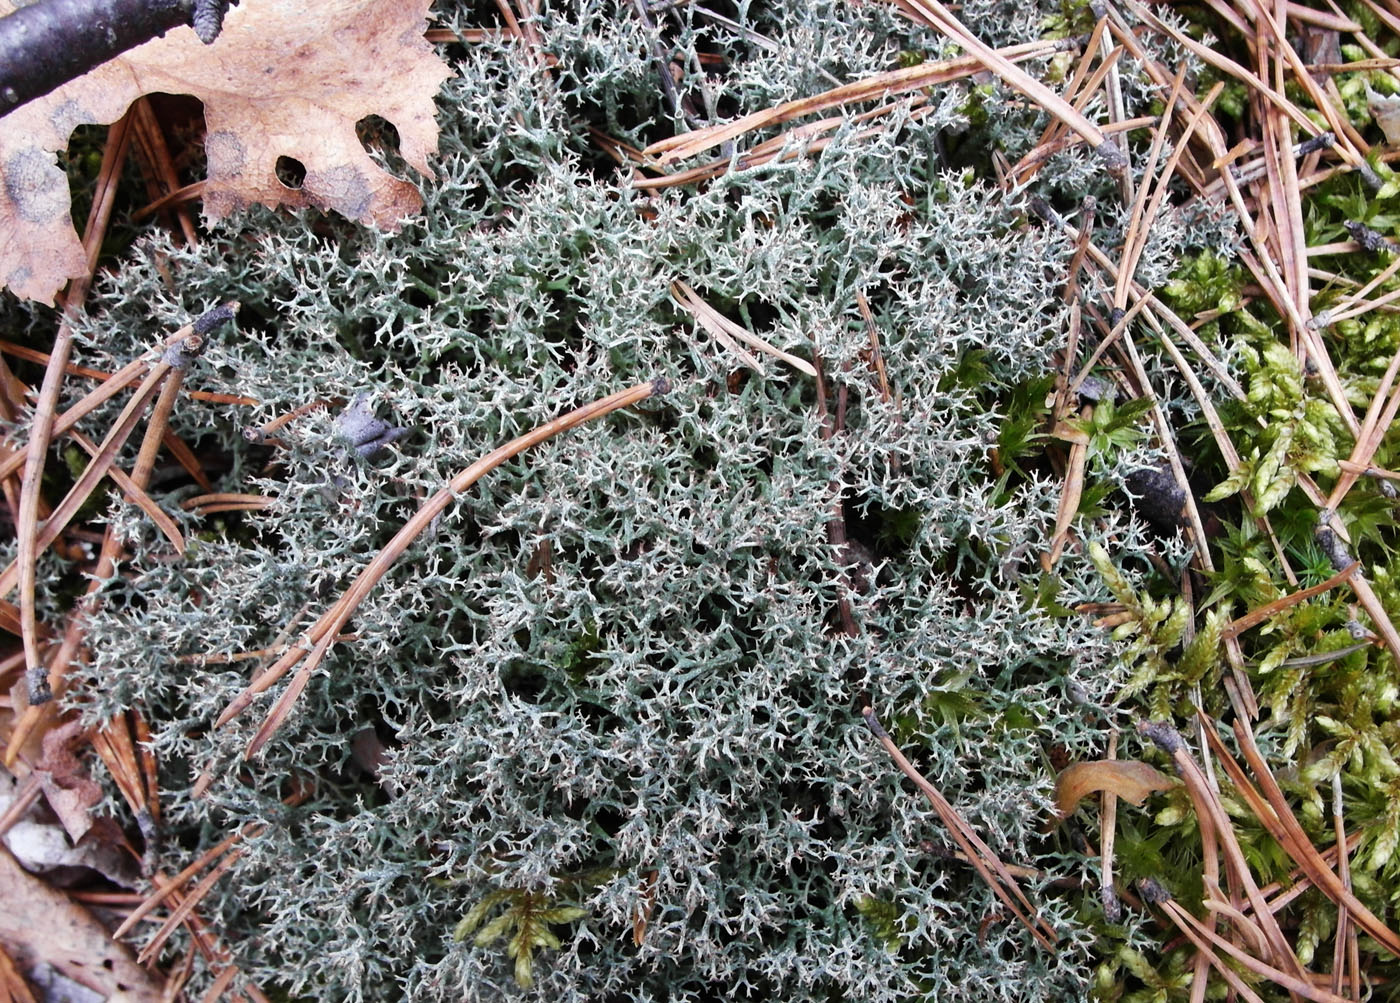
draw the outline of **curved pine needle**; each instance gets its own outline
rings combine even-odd
[[[222,726],[245,710],[253,700],[299,663],[296,676],[271,709],[245,751],[245,758],[251,759],[281,727],[315,668],[319,665],[354,612],[418,535],[452,504],[455,497],[505,461],[565,431],[669,390],[669,383],[662,377],[604,397],[559,417],[491,451],[452,478],[450,482],[429,498],[357,577],[338,602],[327,611],[306,634],[314,648],[294,647],[253,681],[219,716],[214,727]]]

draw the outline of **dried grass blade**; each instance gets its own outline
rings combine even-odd
[[[878,329],[867,299],[863,291],[857,290],[856,295],[856,302],[866,328],[871,348],[871,358],[878,380],[882,401],[889,403],[892,399],[891,391],[880,342]]]
[[[1076,442],[1071,445],[1063,487],[1057,510],[1056,523],[1048,556],[1049,563],[1053,566],[1059,559],[1068,540],[1070,530],[1082,498],[1088,454],[1088,445],[1084,442]]]

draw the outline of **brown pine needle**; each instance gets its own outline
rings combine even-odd
[[[1151,220],[1145,216],[1151,185],[1145,182],[1139,189],[1132,205],[1121,259],[1118,268],[1118,279],[1114,297],[1114,307],[1119,310],[1126,309],[1131,291],[1131,286],[1142,251],[1146,247]],[[1180,98],[1187,68],[1184,64],[1177,71],[1163,112],[1154,131],[1143,169],[1144,179],[1150,179],[1156,167],[1177,102]],[[1189,129],[1183,135],[1183,145],[1190,137]],[[1164,172],[1163,183],[1167,180]]]
[[[1076,62],[1074,70],[1064,89],[1064,97],[1079,111],[1083,111],[1108,68],[1124,50],[1120,47],[1103,60],[1090,83],[1086,87],[1085,80],[1102,44],[1107,24],[1106,18],[1099,18]],[[1039,165],[1033,159],[1034,149],[1014,167],[1012,172],[1020,184],[1026,184],[1032,179]],[[1066,129],[1059,121],[1052,121],[1042,133],[1036,149],[1047,147],[1055,143]]]
[[[145,897],[112,934],[114,939],[119,939],[129,932],[147,915],[178,891],[201,870],[222,856],[244,837],[254,837],[262,831],[261,826],[249,826],[239,832],[233,833],[202,854],[171,879],[167,880],[151,894]]]
[[[38,1003],[18,967],[3,946],[0,946],[0,1001],[7,1003]]]
[[[138,956],[138,963],[145,964],[155,956],[168,939],[190,915],[198,904],[212,889],[215,883],[242,855],[242,850],[233,850],[224,857],[184,898],[177,908],[171,913],[152,939],[142,950]]]
[[[1047,113],[1084,138],[1099,156],[1106,169],[1116,176],[1126,172],[1128,165],[1126,157],[1113,141],[1097,126],[1047,86],[972,34],[940,0],[892,0],[895,6],[910,19],[939,31],[965,49],[985,69],[994,73],[1012,88],[1022,93]]]
[[[151,372],[121,414],[91,461],[59,505],[41,527],[36,527],[32,534],[30,553],[35,557],[44,552],[67,526],[113,465],[121,449],[139,421],[146,405],[156,393],[167,372],[157,369]],[[24,552],[0,575],[0,595],[6,595],[18,584],[21,590],[21,607],[23,611],[25,580]]]
[[[1048,923],[1039,917],[1038,912],[1026,897],[1007,868],[940,792],[910,763],[880,724],[871,706],[865,705],[861,712],[867,725],[898,767],[925,795],[974,869],[1002,903],[1045,949],[1054,952],[1058,934]]]
[[[1258,608],[1233,621],[1222,629],[1222,638],[1238,637],[1243,632],[1271,618],[1282,611],[1330,590],[1341,584],[1349,582],[1360,567],[1359,562],[1352,562],[1348,567],[1321,583],[1290,594]]]
[[[194,451],[182,439],[168,428],[162,433],[161,442],[163,446],[199,487],[206,491],[213,491],[213,486]],[[192,398],[193,394],[186,394]]]
[[[123,492],[126,498],[139,506],[152,520],[171,543],[178,555],[185,552],[185,542],[182,534],[172,519],[123,471],[114,465],[109,469],[108,474]],[[73,430],[69,434],[91,457],[96,458],[99,453],[99,447],[79,431]]]
[[[1253,973],[1269,980],[1289,992],[1318,1003],[1349,1003],[1351,1002],[1326,990],[1315,987],[1307,978],[1285,972],[1247,953],[1230,941],[1213,931],[1168,897],[1159,898],[1154,895],[1155,902],[1196,946],[1211,959],[1213,966],[1224,975],[1228,972],[1227,979],[1245,999],[1261,1000],[1258,996],[1209,949],[1213,947],[1225,952]]]
[[[1241,751],[1255,776],[1278,824],[1277,838],[1285,846],[1293,844],[1297,850],[1293,857],[1317,888],[1338,905],[1345,904],[1354,922],[1385,949],[1393,954],[1400,955],[1400,935],[1387,926],[1344,886],[1340,878],[1322,859],[1288,806],[1281,789],[1258,749],[1252,733],[1243,722],[1236,721],[1233,729]],[[1223,761],[1229,757],[1217,752],[1217,757]]]
[[[182,502],[180,507],[187,511],[196,511],[203,515],[229,511],[248,511],[263,510],[269,508],[275,503],[274,499],[262,495],[243,493],[219,492],[192,497]]]
[[[1149,234],[1158,217],[1172,178],[1175,174],[1192,136],[1224,89],[1224,83],[1217,82],[1192,112],[1156,183],[1155,188],[1142,213],[1129,230],[1137,236],[1124,250],[1118,273],[1120,282],[1115,292],[1115,305],[1121,308],[1126,307],[1134,291],[1131,279],[1146,248]],[[1164,124],[1168,122],[1175,104],[1170,98],[1169,105],[1162,118]],[[1173,91],[1173,99],[1179,97],[1178,92]],[[1144,193],[1149,186],[1144,184]]]
[[[801,98],[743,116],[733,122],[677,135],[657,142],[646,148],[643,154],[663,166],[698,155],[755,130],[792,121],[803,117],[865,101],[888,98],[951,82],[972,75],[983,68],[979,60],[969,56],[950,60],[925,63],[882,73],[805,98]],[[1058,48],[1055,42],[1037,41],[1001,50],[1000,56],[1004,61],[1032,59],[1050,54]]]
[[[356,609],[416,538],[469,487],[487,473],[531,447],[585,423],[668,391],[669,383],[661,377],[592,402],[551,421],[495,449],[456,475],[448,484],[429,498],[359,575],[337,603],[321,617],[306,635],[314,647],[309,653],[302,647],[296,646],[265,671],[227,706],[214,725],[219,728],[247,708],[253,700],[300,662],[296,676],[273,707],[244,752],[250,760],[282,725],[315,668],[319,665]]]
[[[1263,934],[1270,958],[1275,965],[1286,965],[1293,975],[1302,975],[1302,969],[1273,914],[1269,911],[1234,833],[1233,827],[1218,794],[1207,780],[1179,734],[1167,724],[1139,722],[1138,730],[1160,747],[1172,760],[1192,802],[1201,825],[1203,845],[1207,837],[1207,821],[1213,834],[1213,842],[1217,840],[1232,879],[1241,887],[1255,914],[1255,921]],[[1219,898],[1219,891],[1207,884],[1208,897]]]
[[[815,378],[817,372],[810,363],[778,348],[717,311],[684,281],[677,279],[672,282],[670,289],[673,300],[690,314],[693,319],[752,368],[760,372],[762,368],[754,357],[738,345],[739,341],[756,350],[781,360],[804,374]]]
[[[68,433],[80,420],[135,381],[143,377],[150,370],[147,360],[136,360],[109,377],[100,385],[54,420],[52,435],[56,436]],[[17,458],[11,457],[0,464],[0,477],[7,477],[23,466],[23,453]]]
[[[35,594],[37,582],[38,526],[41,488],[54,419],[73,340],[68,314],[80,309],[88,290],[114,202],[117,183],[131,137],[131,117],[128,113],[109,129],[92,206],[86,226],[83,241],[88,260],[88,275],[69,284],[64,300],[65,317],[60,323],[33,416],[20,493],[19,522],[16,528],[20,598],[20,623],[24,649],[32,670],[43,665],[39,654]]]
[[[1394,394],[1386,401],[1400,368],[1400,349],[1393,356],[1377,388],[1363,421],[1348,462],[1326,502],[1326,509],[1335,511],[1344,497],[1361,475],[1359,470],[1365,470],[1389,429],[1400,406],[1400,393]]]
[[[235,979],[241,972],[237,965],[230,964],[220,970],[218,975],[211,984],[202,998],[200,1003],[214,1003],[223,997]]]
[[[45,352],[15,343],[4,339],[0,339],[0,354],[6,355],[47,366],[51,358],[51,353]],[[64,374],[95,380],[100,383],[112,379],[115,374],[109,373],[70,362],[64,366]]]

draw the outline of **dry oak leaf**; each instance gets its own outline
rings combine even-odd
[[[332,209],[363,223],[393,229],[422,204],[416,185],[384,172],[364,150],[356,135],[356,122],[375,114],[397,127],[403,159],[426,177],[433,175],[427,160],[438,144],[434,97],[450,73],[424,38],[429,0],[244,0],[227,14],[221,35],[211,47],[199,42],[190,27],[181,27],[122,55],[0,119],[0,279],[19,296],[49,304],[67,279],[86,274],[89,267],[71,220],[68,180],[55,159],[77,125],[113,123],[141,95],[159,92],[194,95],[204,103],[208,176],[203,198],[204,217],[216,221],[249,204]],[[278,156],[293,157],[307,168],[302,186],[293,190],[276,178]],[[0,16],[14,10],[14,0],[0,0]]]

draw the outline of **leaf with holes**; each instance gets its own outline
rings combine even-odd
[[[334,210],[363,223],[393,229],[422,204],[416,185],[383,171],[358,142],[355,123],[376,114],[397,127],[403,159],[423,175],[431,175],[428,157],[437,147],[434,97],[450,73],[423,37],[429,0],[245,0],[230,10],[221,35],[211,47],[199,42],[190,28],[181,27],[101,66],[0,119],[0,279],[19,296],[47,303],[68,279],[86,273],[88,265],[71,219],[67,178],[55,159],[77,126],[116,122],[138,96],[158,92],[193,95],[204,102],[208,167],[203,206],[206,218],[216,221],[251,203]],[[298,188],[288,187],[276,175],[280,156],[297,160],[306,170]],[[0,16],[14,9],[14,0],[0,0]]]

